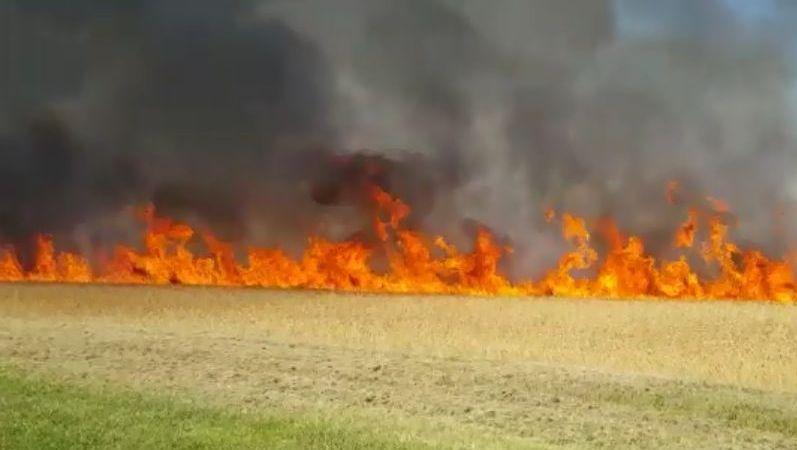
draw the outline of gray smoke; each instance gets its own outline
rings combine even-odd
[[[722,1],[501,0],[306,0],[236,1],[142,0],[129,2],[0,0],[0,155],[0,241],[20,244],[36,232],[54,232],[61,243],[89,248],[109,242],[128,232],[116,224],[121,207],[152,200],[165,212],[215,230],[233,241],[301,248],[305,234],[316,232],[342,238],[358,231],[367,221],[360,208],[362,184],[377,181],[414,206],[413,226],[466,243],[475,223],[485,224],[515,248],[512,273],[530,275],[549,264],[563,247],[554,227],[543,222],[542,211],[549,206],[593,217],[614,216],[623,228],[647,237],[654,253],[663,253],[685,208],[666,204],[663,189],[670,179],[681,180],[688,201],[700,203],[706,194],[725,199],[739,218],[737,237],[779,254],[788,248],[793,223],[795,138],[792,105],[792,46],[795,12],[788,2],[776,3],[777,22],[759,26],[743,21]]]

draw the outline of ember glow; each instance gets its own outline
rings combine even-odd
[[[356,240],[334,242],[318,236],[309,237],[302,257],[293,258],[279,248],[248,248],[242,262],[229,244],[208,233],[197,234],[190,226],[157,216],[152,206],[141,208],[137,216],[145,225],[142,250],[119,244],[110,260],[94,268],[85,256],[57,251],[51,237],[38,235],[35,259],[28,271],[23,267],[12,248],[6,248],[0,255],[0,282],[42,282],[199,285],[318,289],[352,292],[531,296],[769,300],[790,303],[797,297],[797,290],[791,265],[787,260],[771,260],[756,250],[743,250],[728,240],[728,228],[719,214],[703,217],[693,208],[674,234],[673,246],[683,252],[677,260],[658,261],[646,252],[643,240],[636,236],[626,236],[609,220],[601,221],[596,228],[610,246],[603,256],[591,244],[591,235],[584,219],[565,212],[556,219],[552,210],[545,212],[546,219],[561,226],[562,237],[573,245],[541,279],[511,282],[499,269],[499,261],[512,250],[502,247],[487,229],[479,229],[469,252],[460,250],[441,237],[432,237],[404,227],[402,222],[410,213],[410,207],[381,188],[371,187],[370,194],[374,210],[373,225],[378,244],[369,244]],[[688,262],[688,254],[698,254],[713,275],[701,276]],[[386,256],[387,269],[380,271],[373,267],[374,255]],[[705,242],[696,242],[698,227],[704,223],[707,228]],[[199,242],[205,250],[198,254],[194,249]]]

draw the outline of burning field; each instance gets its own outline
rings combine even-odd
[[[33,281],[44,282],[205,285],[316,289],[356,292],[436,294],[471,294],[493,296],[558,296],[565,297],[713,299],[793,301],[797,296],[792,266],[789,260],[770,260],[761,251],[741,249],[728,239],[728,226],[723,220],[724,206],[715,200],[716,212],[701,218],[708,223],[707,238],[698,251],[704,262],[714,266],[715,276],[701,277],[690,267],[685,254],[673,261],[658,261],[646,253],[643,240],[636,236],[626,237],[609,218],[597,223],[609,248],[602,259],[591,245],[584,219],[565,213],[561,217],[562,236],[574,245],[541,280],[512,282],[498,270],[501,259],[512,248],[501,246],[486,228],[478,229],[471,249],[464,253],[440,236],[432,238],[404,227],[402,222],[411,211],[407,205],[377,186],[367,186],[373,214],[373,240],[355,239],[338,242],[315,236],[310,237],[306,248],[300,258],[292,258],[282,249],[246,248],[246,264],[239,263],[233,247],[207,231],[200,236],[205,250],[193,251],[195,231],[188,225],[157,216],[153,207],[140,208],[138,215],[145,226],[143,251],[122,245],[95,271],[83,255],[55,251],[52,236],[38,235],[31,269],[25,270],[12,249],[5,251],[0,262],[0,281],[11,282]],[[673,247],[692,250],[698,230],[698,209],[690,209],[687,220],[674,232]],[[380,256],[387,264],[384,273],[376,271],[372,262]],[[593,269],[594,275],[578,277],[573,272]],[[556,213],[551,210],[546,212],[546,221],[556,221]],[[671,184],[668,199],[674,195],[675,184]]]
[[[797,234],[796,139],[790,92],[793,88],[786,22],[764,28],[721,0],[697,7],[685,1],[664,11],[607,0],[507,2],[502,11],[487,11],[479,0],[337,1],[327,11],[310,1],[242,0],[228,4],[187,2],[139,0],[122,7],[82,0],[68,8],[57,2],[6,1],[0,7],[4,30],[0,110],[0,282],[20,282],[211,285],[335,290],[344,292],[634,298],[761,300],[790,303],[797,295],[792,265]],[[648,34],[635,23],[659,23]]]
[[[786,2],[691,1],[561,0],[460,0],[142,0],[115,2],[96,0],[0,0],[0,372],[0,447],[199,447],[407,447],[797,447],[797,103],[797,10]],[[124,408],[172,418],[147,424]],[[177,443],[164,422],[198,440]],[[132,432],[114,435],[111,417]],[[173,407],[173,399],[196,401],[199,406]]]
[[[723,0],[710,0],[707,6],[674,5],[667,14],[607,0],[507,2],[505,11],[487,11],[479,1],[417,0],[340,0],[328,11],[308,1],[192,2],[189,15],[186,0],[136,1],[124,7],[83,0],[70,9],[57,2],[6,1],[0,7],[4,30],[0,109],[0,281],[245,286],[336,290],[345,292],[793,301],[797,294],[793,276],[797,199],[793,159],[797,148],[790,99],[792,84],[789,50],[774,36],[787,30],[748,22]],[[659,20],[660,31],[649,35],[631,24]]]
[[[766,31],[738,22],[722,0],[711,0],[711,6],[674,6],[660,36],[629,30],[627,21],[655,20],[658,14],[607,0],[508,2],[504,13],[486,11],[477,0],[454,5],[446,0],[376,1],[341,0],[328,12],[310,2],[237,1],[225,6],[206,1],[186,15],[184,0],[138,1],[119,8],[84,0],[71,9],[54,2],[5,2],[0,8],[8,34],[0,110],[0,281],[247,286],[336,290],[349,292],[794,301],[793,263],[797,201],[793,159],[797,149],[789,93],[792,88],[788,52]],[[558,32],[557,45],[536,45]],[[525,16],[535,27],[512,21]]]

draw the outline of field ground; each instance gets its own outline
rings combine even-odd
[[[68,423],[83,423],[78,417],[115,417],[117,429],[137,430],[139,436],[152,435],[139,420],[164,416],[171,429],[192,429],[212,445],[221,425],[230,429],[230,446],[258,446],[257,442],[278,442],[286,448],[315,446],[324,448],[441,446],[483,448],[568,447],[797,448],[797,307],[753,303],[488,299],[440,297],[369,296],[235,289],[33,285],[0,285],[0,384],[0,423],[18,423],[17,428],[0,425],[0,445],[30,436],[19,430],[57,430],[41,439],[68,439],[68,433],[39,415],[14,412],[61,407]],[[88,421],[88,433],[108,428]],[[112,413],[113,407],[129,411],[132,417]],[[133,439],[117,446],[138,447]]]

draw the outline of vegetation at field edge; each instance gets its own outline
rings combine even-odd
[[[212,448],[331,449],[414,449],[433,448],[428,444],[406,440],[398,436],[381,437],[353,427],[322,420],[278,417],[230,412],[225,410],[130,392],[88,388],[24,377],[0,367],[0,448],[11,449],[149,448],[190,449]]]

